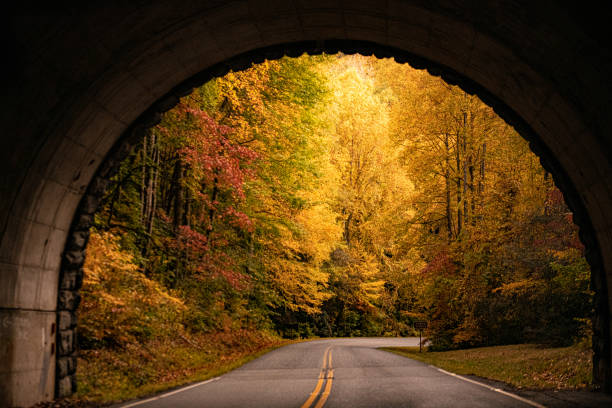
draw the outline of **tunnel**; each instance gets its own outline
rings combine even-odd
[[[594,382],[606,392],[612,390],[611,328],[610,319],[612,280],[612,139],[612,94],[609,14],[585,3],[514,0],[495,0],[487,2],[440,0],[291,0],[171,2],[157,1],[95,4],[38,9],[12,8],[3,27],[4,63],[0,147],[0,406],[24,406],[72,394],[75,390],[77,310],[89,225],[110,177],[138,137],[192,89],[231,70],[240,70],[269,58],[340,52],[389,57],[427,71],[480,97],[523,136],[555,179],[574,215],[591,269],[596,304],[593,324]]]

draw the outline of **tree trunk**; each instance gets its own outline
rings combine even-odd
[[[153,176],[153,169],[151,165],[147,165],[147,179],[145,207],[144,222],[145,229],[148,233],[149,229],[149,225],[151,208],[153,189],[153,185],[154,181]],[[154,157],[154,140],[151,134],[150,147],[150,151],[149,156]],[[147,158],[148,163],[149,162],[149,158]]]
[[[479,199],[480,211],[484,216],[484,203],[485,181],[486,157],[487,146],[485,141],[483,142],[480,162],[479,176],[479,189],[478,187]]]
[[[192,211],[192,207],[191,205],[192,201],[189,189],[185,189],[184,192],[184,204],[183,221],[183,225],[190,226],[191,226]]]
[[[175,230],[178,230],[179,226],[183,225],[184,209],[184,205],[183,201],[184,195],[184,189],[183,182],[184,172],[182,164],[180,157],[175,163],[174,176],[173,178],[174,182],[174,208],[173,225]]]
[[[474,226],[476,221],[475,212],[475,205],[474,171],[475,158],[474,149],[474,112],[471,112],[470,117],[469,130],[470,128],[470,136],[468,146],[469,153],[468,168],[469,183],[470,199],[470,221],[472,226]]]
[[[445,170],[444,174],[445,182],[446,204],[446,212],[447,230],[447,234],[449,242],[452,238],[452,224],[451,201],[451,191],[450,168],[450,154],[449,139],[449,135],[447,132],[445,135]]]
[[[140,207],[141,224],[144,225],[146,204],[146,183],[147,161],[147,133],[145,133],[143,140],[143,147],[141,151],[142,170],[141,181]]]
[[[462,165],[463,181],[463,212],[464,226],[467,225],[469,217],[468,214],[468,198],[467,194],[468,178],[467,172],[468,172],[467,144],[467,111],[463,111],[463,130],[462,151],[463,161]]]
[[[460,171],[461,173],[461,160],[460,156],[461,136],[461,132],[459,129],[456,134],[456,145],[455,149],[456,161],[456,191],[457,213],[457,236],[461,235],[462,229],[462,214],[461,203],[462,199],[461,182]]]
[[[213,226],[215,211],[214,204],[217,198],[218,194],[218,180],[216,176],[213,181],[213,189],[211,195],[211,207],[209,210],[209,225],[206,232],[207,241],[210,246],[210,237],[213,230]]]
[[[148,234],[151,235],[155,218],[155,214],[157,202],[157,194],[159,179],[159,147],[156,142],[156,137],[154,134],[154,140],[155,146],[154,153],[155,165],[153,168],[153,177],[151,196],[151,201],[149,217],[148,224]]]

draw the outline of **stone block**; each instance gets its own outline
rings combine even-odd
[[[67,234],[68,234],[66,229],[53,228],[49,234],[48,241],[44,255],[43,267],[47,270],[55,270],[59,269],[63,252],[64,252]]]
[[[57,298],[57,270],[46,270],[36,267],[21,267],[19,277],[15,289],[15,296],[14,301],[16,306],[27,309],[46,310],[51,311],[55,309]]]
[[[100,162],[102,161],[102,157],[98,154],[94,152],[86,152],[79,162],[79,164],[74,175],[70,181],[68,187],[74,191],[85,191],[99,166]]]
[[[99,86],[95,96],[95,102],[112,115],[115,119],[124,124],[130,124],[154,102],[154,98],[150,91],[136,78],[131,74],[125,74],[123,75],[116,75],[116,73],[109,72],[98,79],[103,86]],[[124,65],[123,70],[127,69]]]
[[[60,330],[59,334],[58,345],[58,356],[68,356],[73,353],[74,349],[75,341],[74,330]]]
[[[57,362],[57,371],[56,373],[57,377],[60,381],[66,377],[73,375],[76,371],[76,357],[72,356],[67,356],[63,357],[58,357]]]
[[[39,267],[43,265],[43,258],[51,231],[51,227],[48,225],[40,224],[32,221],[25,242],[25,247],[23,250],[23,265]]]
[[[51,165],[52,170],[49,178],[56,181],[61,184],[67,186],[71,184],[79,173],[83,158],[89,155],[86,148],[68,139],[64,139],[62,144],[54,156]]]
[[[17,308],[16,299],[16,295],[15,291],[18,280],[20,276],[20,268],[16,265],[4,263],[0,263],[0,308]]]
[[[63,290],[59,292],[58,301],[58,310],[67,310],[69,311],[76,310],[79,304],[81,299],[80,295],[76,292],[71,291],[67,290]]]
[[[43,269],[40,274],[40,279],[38,283],[37,293],[36,308],[40,310],[52,311],[56,310],[57,303],[59,268],[55,268],[51,269]]]
[[[88,230],[84,230],[80,231],[76,231],[70,234],[66,247],[67,250],[81,250],[85,248],[87,244],[90,235]]]
[[[70,396],[73,392],[72,382],[70,377],[64,377],[59,380],[57,386],[57,396],[61,398]]]
[[[101,157],[106,157],[108,153],[112,148],[123,133],[124,133],[128,126],[124,123],[119,121],[115,121],[110,123],[104,135],[101,136],[98,142],[95,147],[95,152]]]
[[[100,201],[100,197],[92,194],[87,194],[82,199],[79,206],[78,211],[87,214],[93,214],[97,211]]]
[[[62,270],[62,273],[60,285],[60,289],[63,290],[71,291],[80,289],[83,279],[83,272],[82,268],[73,268],[69,269]]]
[[[52,225],[60,203],[62,198],[66,192],[67,188],[66,186],[52,180],[45,180],[41,193],[37,199],[37,202],[33,211],[33,220],[44,225]]]
[[[76,230],[86,230],[90,228],[93,222],[93,215],[91,214],[81,214],[75,219],[73,227]]]
[[[26,226],[31,222],[19,217],[15,213],[10,213],[1,238],[0,239],[0,262],[11,264],[20,264],[21,251],[20,250],[24,240],[25,234],[27,230]]]
[[[73,318],[72,319],[73,314],[71,312],[67,311],[62,311],[58,312],[58,328],[60,331],[67,330],[73,327],[74,327]]]
[[[64,377],[68,376],[69,373],[68,368],[68,364],[69,358],[67,357],[58,357],[57,359],[56,368],[57,366],[56,376],[60,383]]]
[[[73,250],[65,252],[64,257],[63,263],[64,267],[69,268],[80,268],[84,261],[84,250],[79,249]]]
[[[91,182],[88,187],[88,194],[92,194],[97,196],[101,196],[105,193],[107,189],[110,184],[110,180],[106,178],[100,177],[95,177]]]

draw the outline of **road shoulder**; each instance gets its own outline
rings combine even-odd
[[[431,367],[461,378],[476,382],[488,387],[498,389],[507,393],[514,394],[518,396],[549,408],[607,408],[612,407],[612,395],[606,394],[602,392],[586,389],[576,390],[538,390],[534,389],[518,388],[504,382],[481,377],[474,375],[458,374],[452,373],[447,369],[442,369],[434,365],[421,361]],[[384,351],[404,357],[416,361],[420,361],[412,358],[407,355],[382,346],[379,350]]]

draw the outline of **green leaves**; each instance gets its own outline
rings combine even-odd
[[[590,311],[589,270],[563,197],[522,138],[479,99],[411,67],[369,57],[337,55],[267,61],[240,72],[232,72],[197,89],[163,117],[162,123],[151,131],[122,167],[96,219],[100,228],[122,231],[122,244],[145,275],[178,292],[193,312],[190,324],[195,330],[216,329],[230,321],[274,328],[287,335],[409,335],[415,319],[429,319],[429,339],[439,348],[530,340],[543,331],[569,339],[579,334]]]

